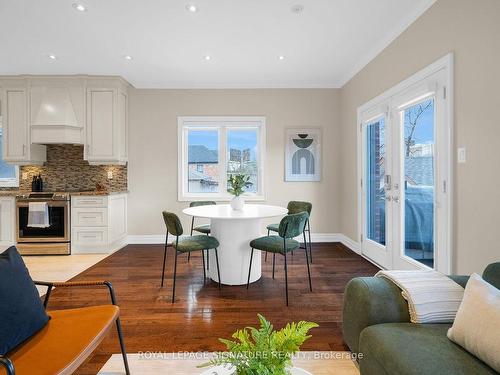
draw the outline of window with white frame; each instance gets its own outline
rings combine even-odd
[[[0,187],[19,187],[19,167],[11,165],[5,163],[3,159],[3,134],[1,124],[0,120]]]
[[[179,150],[178,161],[179,201],[202,199],[225,200],[232,198],[227,191],[229,176],[236,174],[244,174],[250,177],[251,186],[247,189],[245,195],[246,199],[264,199],[264,176],[263,169],[266,146],[265,117],[178,117],[178,124]]]

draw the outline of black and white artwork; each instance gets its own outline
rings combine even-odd
[[[286,130],[285,159],[285,181],[321,181],[321,129],[317,128],[307,128],[299,129],[291,128]]]

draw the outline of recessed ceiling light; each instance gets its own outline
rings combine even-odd
[[[189,12],[193,13],[197,12],[198,9],[197,6],[192,4],[188,4],[187,6],[186,4],[186,8]]]
[[[298,14],[302,12],[304,10],[304,6],[300,4],[296,4],[291,7],[291,11],[294,13]]]
[[[87,11],[87,7],[82,4],[78,3],[73,3],[72,6],[78,11],[83,12]]]
[[[48,58],[52,60],[56,60],[57,58],[55,55],[51,54],[47,56],[49,57]]]
[[[207,61],[211,60],[211,56],[207,55],[203,57],[205,58],[204,59]]]
[[[283,61],[285,58],[285,56],[283,55],[279,55],[278,58],[278,60]]]
[[[124,59],[129,61],[133,60],[133,57],[129,55],[125,55],[124,58]]]

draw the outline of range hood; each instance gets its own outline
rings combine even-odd
[[[71,88],[59,87],[41,87],[32,89],[32,105],[31,142],[41,144],[61,143],[82,144],[82,138],[83,126],[78,122],[75,109],[80,109],[80,98],[83,103],[83,97],[80,92],[70,92]]]

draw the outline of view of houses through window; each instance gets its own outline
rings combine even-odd
[[[3,136],[2,129],[0,126],[0,186],[7,187],[19,186],[18,175],[18,167],[13,165],[6,164],[3,160],[2,156],[3,154]]]
[[[259,194],[260,184],[259,166],[260,160],[260,134],[261,128],[257,126],[240,126],[200,127],[187,127],[185,138],[187,153],[187,163],[188,173],[183,176],[188,179],[187,188],[187,194],[225,194],[227,189],[227,182],[230,176],[236,174],[243,174],[250,177],[251,186],[246,189],[247,194]]]
[[[404,110],[403,114],[404,118],[404,162],[405,184],[404,188],[405,196],[405,255],[410,257],[432,268],[434,264],[434,188],[435,184],[434,171],[434,99],[428,99]]]
[[[435,184],[434,171],[434,99],[428,99],[404,109],[401,113],[403,130],[404,184],[403,188],[404,196],[404,254],[432,268],[434,264],[434,188]],[[384,116],[368,124],[366,133],[367,141],[366,169],[367,192],[366,200],[367,208],[367,238],[381,245],[386,246],[386,185],[385,180],[386,172],[386,126]]]

